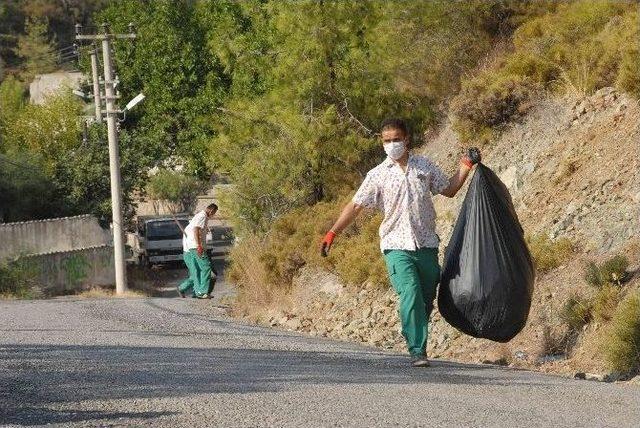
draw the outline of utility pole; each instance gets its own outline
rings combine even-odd
[[[80,34],[81,26],[76,24],[76,40],[89,40],[93,41],[100,40],[102,44],[106,110],[105,110],[108,134],[112,206],[114,251],[116,282],[116,294],[123,294],[127,289],[124,240],[121,181],[118,140],[117,117],[121,111],[117,109],[115,101],[117,98],[114,87],[114,76],[111,59],[111,39],[134,39],[133,27],[130,23],[130,34],[110,34],[108,24],[101,24],[102,34],[84,35]],[[97,74],[97,60],[94,75],[94,98],[99,92]],[[103,112],[99,111],[100,121]],[[92,57],[92,70],[94,69]]]
[[[99,78],[97,56],[98,50],[96,45],[94,44],[93,48],[90,52],[91,65],[92,71],[92,75],[93,89],[95,108],[95,118],[97,123],[102,123],[102,117],[101,108],[102,108],[99,82]]]

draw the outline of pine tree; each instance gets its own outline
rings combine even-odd
[[[48,28],[48,24],[46,20],[37,20],[28,18],[25,22],[25,34],[18,37],[18,41],[16,54],[24,59],[20,76],[23,81],[30,81],[37,74],[52,72],[56,69],[56,64],[55,43],[48,36],[47,32]]]

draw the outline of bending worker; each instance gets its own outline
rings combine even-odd
[[[204,299],[209,298],[209,289],[211,278],[211,264],[205,250],[207,227],[208,220],[213,218],[218,209],[217,205],[212,203],[206,209],[195,214],[183,232],[183,259],[188,269],[189,277],[178,286],[178,292],[181,297],[186,297],[187,292],[192,292],[192,297]]]
[[[326,256],[336,236],[350,224],[364,208],[375,208],[383,211],[384,217],[379,230],[381,248],[392,286],[399,296],[399,313],[402,325],[402,333],[406,341],[412,365],[416,367],[429,367],[426,351],[428,332],[428,323],[440,277],[438,254],[439,238],[435,230],[436,215],[431,195],[439,194],[453,198],[462,186],[471,170],[481,159],[479,149],[470,148],[468,154],[462,157],[458,171],[449,179],[438,166],[426,157],[410,153],[410,135],[405,121],[398,119],[388,119],[382,123],[381,132],[383,148],[388,157],[369,172],[353,198],[343,209],[339,217],[322,242],[322,253]]]

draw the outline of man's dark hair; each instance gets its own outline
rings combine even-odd
[[[208,205],[207,208],[208,209],[212,210],[217,212],[218,210],[218,206],[214,203],[212,203]]]
[[[381,132],[387,129],[396,129],[401,130],[406,137],[410,136],[409,128],[407,124],[403,119],[395,118],[387,118],[382,122],[381,127]]]

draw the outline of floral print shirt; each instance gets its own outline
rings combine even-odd
[[[449,180],[439,167],[426,157],[410,154],[405,173],[400,166],[388,158],[369,172],[354,197],[353,202],[358,205],[383,211],[384,217],[379,230],[381,251],[398,249],[411,251],[421,248],[438,248],[439,238],[435,230],[435,221],[436,215],[431,195],[439,194],[449,186]]]

